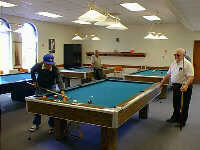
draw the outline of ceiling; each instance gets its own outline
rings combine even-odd
[[[192,31],[200,31],[200,16],[199,18],[200,10],[200,0],[122,0],[125,2],[137,2],[148,10],[141,12],[132,12],[120,6],[120,0],[93,0],[96,7],[102,10],[108,9],[108,12],[112,14],[117,14],[124,25],[144,24],[151,23],[145,19],[141,16],[146,15],[158,15],[161,19],[161,23],[165,23],[169,24],[174,23],[182,23],[184,26]],[[8,2],[18,5],[17,7],[7,8],[3,8],[0,13],[4,14],[18,16],[30,19],[45,21],[64,24],[69,25],[78,25],[71,22],[77,19],[81,15],[89,10],[88,8],[88,4],[92,0],[1,0]],[[52,19],[47,17],[43,17],[36,14],[35,13],[41,11],[46,11],[64,16],[62,18]]]

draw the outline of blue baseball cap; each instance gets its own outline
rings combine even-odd
[[[43,56],[43,61],[47,64],[55,64],[54,60],[54,56],[50,54],[47,54]]]

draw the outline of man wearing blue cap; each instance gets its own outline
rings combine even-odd
[[[34,65],[31,69],[31,75],[33,82],[34,86],[38,89],[36,89],[36,95],[39,95],[45,93],[39,88],[36,87],[39,87],[51,90],[55,90],[56,89],[56,85],[57,83],[63,97],[66,97],[64,92],[64,88],[63,83],[61,78],[60,73],[58,69],[55,65],[54,60],[54,56],[50,54],[47,54],[43,56],[43,62],[38,63]],[[41,115],[37,114],[34,115],[33,125],[29,130],[33,132],[38,129],[41,122]],[[52,134],[54,130],[53,129],[54,125],[53,118],[51,117],[49,117],[49,119],[48,123],[50,128],[49,133]],[[36,79],[36,75],[37,73],[37,77]]]

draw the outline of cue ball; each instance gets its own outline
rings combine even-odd
[[[46,99],[47,97],[45,95],[41,98]]]
[[[75,99],[74,98],[73,103],[77,103],[79,102]]]
[[[58,98],[58,95],[54,95],[54,98]]]

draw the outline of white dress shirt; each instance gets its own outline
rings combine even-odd
[[[182,84],[186,83],[189,76],[194,76],[194,69],[192,64],[186,59],[184,59],[184,63],[183,65],[183,60],[182,60],[178,63],[175,61],[171,64],[167,74],[171,75],[170,76],[170,79],[172,83],[178,83]],[[184,65],[184,69],[183,67]]]

